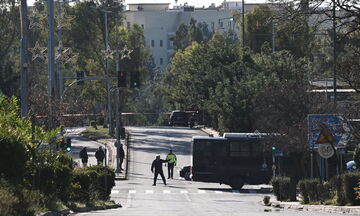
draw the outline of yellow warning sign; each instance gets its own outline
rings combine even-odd
[[[316,144],[333,143],[337,140],[336,139],[328,128],[323,128],[320,133],[316,142]]]

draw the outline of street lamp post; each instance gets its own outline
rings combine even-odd
[[[113,133],[112,115],[111,104],[110,85],[108,70],[109,61],[108,58],[109,53],[108,36],[108,25],[107,18],[108,13],[111,13],[111,11],[102,10],[103,13],[104,11],[105,25],[105,49],[106,54],[105,59],[105,75],[106,81],[107,99],[108,114],[109,130],[109,135],[112,135]]]

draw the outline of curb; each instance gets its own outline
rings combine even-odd
[[[86,212],[100,210],[112,209],[116,208],[120,208],[123,206],[120,204],[115,204],[113,205],[107,206],[103,206],[87,207],[73,209],[75,210],[73,211],[77,213],[82,212]]]
[[[85,207],[80,208],[76,208],[72,210],[71,209],[67,209],[60,211],[50,211],[36,215],[39,216],[60,216],[73,215],[74,213],[85,212],[101,210],[104,210],[117,208],[121,208],[123,206],[120,204],[113,204],[115,205],[103,206]]]
[[[360,213],[360,207],[356,206],[334,206],[328,205],[330,206],[324,205],[305,205],[298,203],[275,202],[274,202],[273,204],[275,207],[287,209],[292,209],[304,211],[314,211],[330,213],[349,214],[359,215]]]

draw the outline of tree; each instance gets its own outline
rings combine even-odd
[[[314,39],[314,36],[305,18],[300,16],[293,19],[286,19],[278,20],[277,15],[278,11],[274,10],[266,5],[262,5],[245,14],[245,43],[255,52],[261,52],[261,47],[266,43],[271,44],[277,50],[289,50],[298,57],[311,56]],[[239,18],[236,23],[242,28]],[[235,13],[234,17],[240,15],[240,13]],[[272,40],[274,36],[275,43],[274,45]]]
[[[20,30],[19,25],[20,21],[19,16],[19,10],[15,0],[11,0],[0,1],[0,33],[1,37],[0,44],[0,94],[2,91],[3,94],[10,95],[18,94],[20,74],[19,76],[19,58],[20,60],[18,49],[20,37]]]
[[[277,16],[280,20],[295,20],[299,17],[304,17],[314,18],[315,22],[315,27],[321,28],[325,25],[332,25],[333,15],[333,3],[335,3],[336,9],[336,14],[335,16],[337,32],[341,32],[343,34],[343,38],[350,34],[359,30],[360,28],[360,14],[359,1],[337,0],[330,1],[322,0],[303,0],[299,1],[293,0],[273,0],[272,3],[281,7]]]
[[[205,22],[201,22],[197,23],[197,21],[193,19],[191,19],[189,25],[188,25],[181,23],[176,32],[176,34],[174,38],[174,49],[177,50],[181,49],[183,50],[194,42],[200,43],[204,43],[208,42],[211,38],[213,34],[209,31],[208,26]]]

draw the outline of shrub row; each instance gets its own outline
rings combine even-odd
[[[330,184],[327,182],[322,182],[318,179],[303,179],[305,180],[301,180],[298,184],[298,187],[303,198],[303,202],[306,204],[312,202],[316,202],[318,201],[323,202],[329,199],[330,199]]]
[[[106,167],[106,168],[102,166],[98,165],[99,166],[93,166],[77,169],[73,172],[73,180],[70,186],[70,192],[69,199],[72,201],[80,201],[88,204],[94,201],[99,200],[108,200],[111,192],[112,187],[115,185],[115,174],[113,170]]]
[[[322,182],[318,179],[304,179],[299,182],[298,187],[303,198],[303,203],[319,202],[323,203],[327,200],[332,199],[339,205],[360,205],[360,199],[357,198],[357,192],[358,184],[360,180],[360,171],[355,173],[347,173],[342,175],[336,176],[329,181],[331,182]]]

